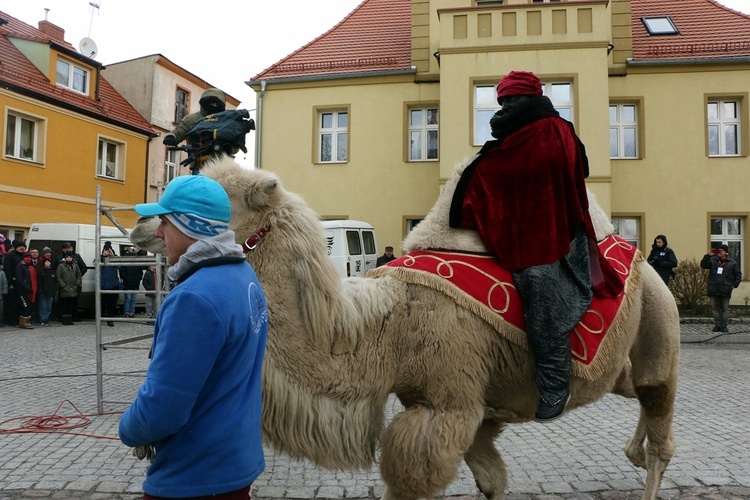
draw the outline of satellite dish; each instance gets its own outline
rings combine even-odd
[[[97,53],[97,46],[95,42],[91,38],[85,37],[79,42],[79,50],[81,54],[89,58],[94,58]]]

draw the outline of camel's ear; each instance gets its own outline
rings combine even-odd
[[[277,189],[279,186],[279,179],[272,175],[266,175],[258,178],[250,187],[246,193],[245,201],[250,208],[255,207],[268,207],[277,196]]]

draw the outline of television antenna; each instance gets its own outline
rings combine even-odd
[[[98,49],[96,44],[93,39],[90,38],[91,33],[91,29],[93,21],[94,12],[96,9],[97,13],[101,4],[101,1],[97,3],[92,1],[88,3],[91,7],[91,16],[88,35],[79,41],[79,52],[83,55],[89,58],[93,59],[97,55]]]

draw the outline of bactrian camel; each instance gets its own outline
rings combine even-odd
[[[463,459],[473,473],[480,491],[488,498],[504,498],[507,482],[505,465],[493,442],[507,423],[532,421],[538,400],[533,357],[525,347],[505,339],[485,321],[438,290],[385,277],[340,280],[327,255],[324,235],[318,216],[301,197],[285,190],[277,176],[267,171],[242,169],[230,158],[222,158],[201,171],[224,186],[232,203],[231,227],[240,243],[255,233],[266,234],[247,258],[259,277],[267,297],[270,325],[264,369],[262,430],[269,445],[296,458],[306,458],[324,467],[348,469],[370,467],[380,449],[379,469],[386,486],[384,499],[432,497],[451,484]],[[643,499],[656,499],[663,473],[674,452],[672,421],[678,374],[679,322],[675,302],[657,273],[641,257],[633,264],[639,279],[627,298],[631,307],[618,336],[612,343],[607,364],[597,379],[572,378],[569,409],[592,403],[610,391],[639,399],[640,418],[624,452],[632,463],[647,470]],[[448,228],[448,207],[463,165],[446,184],[435,206],[405,242],[405,249],[440,248],[485,251],[476,233]],[[152,232],[159,221],[142,219],[131,235],[133,242],[154,252],[163,248]],[[385,425],[384,409],[390,393],[395,394],[405,408]],[[593,199],[591,211],[599,237],[612,227]]]

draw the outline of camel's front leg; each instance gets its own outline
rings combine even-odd
[[[386,429],[381,440],[381,448],[380,471],[387,488],[383,499],[411,499],[431,497],[445,489],[455,477],[464,455],[473,442],[475,434],[482,420],[483,413],[482,408],[454,409],[444,410],[415,405],[396,415]]]
[[[493,441],[503,430],[502,424],[489,420],[484,420],[475,436],[474,441],[464,458],[474,477],[478,488],[484,494],[486,498],[495,500],[504,498],[507,485],[507,476],[505,464],[494,445]]]

